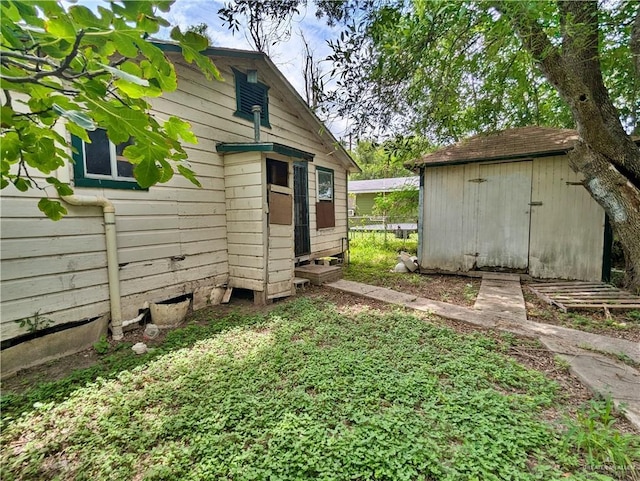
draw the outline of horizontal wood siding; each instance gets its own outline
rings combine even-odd
[[[294,236],[293,225],[285,225],[269,224],[269,230],[268,269],[268,283],[267,290],[268,298],[273,298],[287,296],[292,294],[292,283],[294,275]]]
[[[601,280],[604,233],[604,211],[591,197],[583,186],[575,185],[583,179],[570,169],[565,156],[535,159],[533,165],[532,201],[543,204],[532,206],[530,252],[530,272],[532,276],[543,278],[561,278],[597,281]]]
[[[197,187],[178,174],[169,182],[141,191],[94,188],[75,188],[75,194],[106,197],[115,204],[118,253],[123,315],[125,319],[135,317],[145,301],[159,301],[190,292],[200,286],[227,282],[229,272],[226,239],[226,204],[223,160],[215,151],[216,142],[222,140],[212,126],[220,108],[212,89],[213,82],[208,87],[209,94],[199,99],[199,111],[188,106],[189,85],[180,81],[176,92],[152,101],[156,114],[161,120],[176,115],[190,122],[199,138],[197,145],[185,144],[190,166],[196,173],[203,188]],[[66,206],[70,214],[58,223],[44,218],[37,208],[38,192],[21,193],[5,188],[2,198],[2,256],[0,292],[2,296],[2,338],[11,338],[24,332],[15,321],[38,313],[58,324],[99,316],[109,312],[109,301],[103,216],[100,208]],[[178,77],[184,73],[178,66]]]
[[[229,257],[229,264],[230,286],[260,291],[264,291],[266,279],[265,267],[266,261],[265,246],[266,236],[265,227],[266,215],[265,211],[266,205],[264,186],[265,176],[261,154],[256,152],[229,154],[225,156],[226,202],[227,226],[227,238]]]
[[[258,80],[271,87],[269,91],[269,112],[271,128],[261,128],[261,141],[279,143],[315,154],[314,161],[309,164],[309,210],[311,249],[311,257],[339,254],[346,247],[347,229],[347,170],[333,156],[335,149],[327,134],[310,127],[304,122],[299,105],[291,99],[290,93],[282,88],[270,73],[258,68]],[[214,128],[224,142],[248,142],[253,138],[253,122],[232,115],[236,109],[235,84],[231,67],[244,71],[257,68],[255,61],[241,59],[221,59],[216,61],[216,65],[225,79],[225,83],[218,83],[214,85],[219,94],[218,100],[219,108],[209,113],[216,119],[207,124],[201,120],[194,126],[194,130]],[[331,228],[317,230],[315,204],[317,199],[315,166],[325,167],[334,170],[335,206],[336,226]],[[189,109],[196,111],[193,116],[200,117],[206,112],[202,104],[209,96],[209,82],[189,65],[180,81],[188,86],[189,98],[184,100]],[[237,197],[232,200],[227,199],[227,208],[249,215],[250,211],[262,208],[257,199]],[[228,177],[226,181],[227,191],[243,180]],[[257,169],[261,165],[257,163],[252,166],[245,164],[242,169]],[[165,112],[170,113],[170,106],[165,106]],[[225,160],[225,170],[229,167]],[[227,171],[232,176],[235,171]],[[290,161],[299,159],[285,159]]]

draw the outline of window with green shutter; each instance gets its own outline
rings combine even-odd
[[[236,93],[236,110],[235,115],[248,120],[253,121],[253,116],[252,107],[255,105],[261,105],[261,126],[270,128],[269,117],[268,93],[269,87],[260,82],[252,83],[249,82],[246,74],[235,69],[233,69],[235,79]]]

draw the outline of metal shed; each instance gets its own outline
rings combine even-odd
[[[576,130],[539,127],[523,127],[488,135],[479,135],[441,149],[414,161],[411,166],[420,170],[421,188],[418,255],[421,268],[453,272],[466,272],[474,270],[504,270],[527,273],[534,277],[588,280],[601,280],[605,272],[603,264],[605,245],[605,213],[583,187],[581,177],[570,169],[566,155],[578,137]]]

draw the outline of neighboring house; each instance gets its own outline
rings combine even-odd
[[[380,194],[386,193],[407,188],[412,188],[417,190],[419,187],[419,176],[411,177],[387,178],[382,179],[362,180],[352,180],[348,182],[348,189],[350,201],[349,207],[351,216],[372,216],[375,198]]]
[[[508,130],[491,135],[479,135],[429,154],[412,162],[412,167],[420,170],[420,175],[424,177],[419,231],[420,245],[418,255],[422,269],[464,272],[479,269],[509,270],[528,273],[536,278],[556,278],[598,281],[607,276],[605,246],[610,246],[610,241],[605,242],[605,232],[610,236],[610,230],[605,228],[605,213],[582,185],[581,176],[570,169],[566,155],[579,135],[573,130],[538,127],[526,127]]]
[[[251,290],[257,303],[293,294],[294,264],[326,256],[341,256],[347,245],[347,176],[359,168],[266,55],[255,52],[210,47],[207,51],[226,81],[209,81],[194,67],[185,63],[174,44],[159,44],[175,63],[179,90],[151,101],[155,115],[163,119],[175,114],[190,123],[199,140],[197,145],[185,144],[190,164],[202,185],[200,189],[178,174],[167,183],[142,190],[133,180],[131,165],[119,155],[124,145],[112,146],[102,131],[92,133],[93,143],[84,145],[78,138],[71,139],[77,151],[75,165],[59,170],[58,177],[71,180],[77,195],[106,198],[115,208],[115,250],[107,256],[108,235],[104,231],[114,228],[101,207],[67,205],[69,214],[57,223],[43,217],[37,208],[38,190],[22,193],[10,187],[2,191],[1,293],[2,297],[2,373],[92,345],[110,318],[112,331],[119,335],[122,321],[136,318],[146,302],[158,302],[189,294],[201,307],[214,286],[224,285]],[[46,330],[28,334],[28,324],[20,327],[20,320],[38,321]],[[254,105],[260,105],[258,139],[254,138]]]

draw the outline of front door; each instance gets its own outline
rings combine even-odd
[[[309,216],[308,174],[308,162],[294,162],[294,218],[295,240],[295,256],[298,257],[310,254],[310,239]]]

